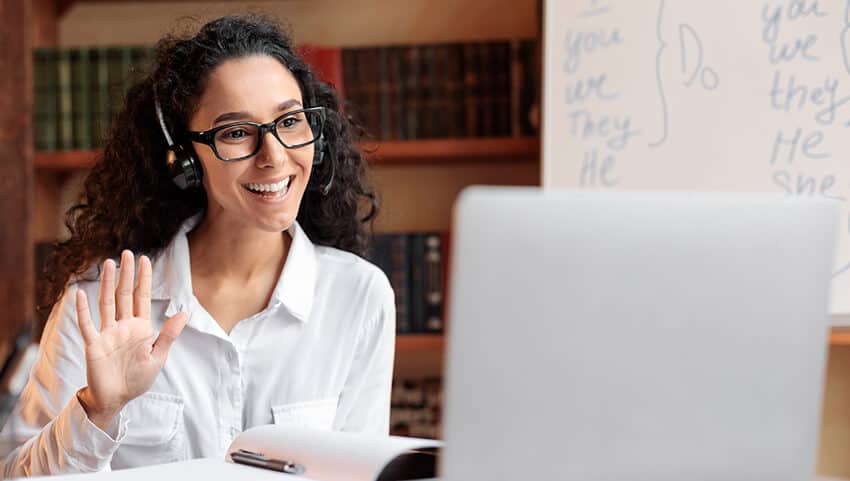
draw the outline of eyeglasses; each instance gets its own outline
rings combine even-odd
[[[264,124],[253,122],[240,122],[223,125],[206,131],[190,131],[189,136],[192,141],[208,145],[219,159],[226,162],[237,161],[246,159],[257,154],[261,148],[265,134],[270,131],[285,148],[292,149],[300,148],[315,142],[322,134],[322,130],[325,119],[325,108],[320,106],[301,109],[285,113],[271,122]]]

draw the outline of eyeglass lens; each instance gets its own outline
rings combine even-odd
[[[259,126],[248,124],[237,124],[216,132],[214,139],[215,147],[220,157],[227,159],[234,159],[252,155],[258,151],[258,147],[262,140],[259,134]],[[321,114],[317,111],[304,111],[285,116],[278,120],[276,126],[277,137],[288,147],[296,147],[313,142],[319,134],[321,127]]]

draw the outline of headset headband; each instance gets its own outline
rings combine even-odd
[[[174,143],[168,131],[165,123],[164,118],[158,99],[155,89],[154,90],[154,96],[156,113],[158,120],[159,124],[168,144],[169,148],[173,147]]]

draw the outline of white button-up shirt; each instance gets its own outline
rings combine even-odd
[[[167,318],[182,310],[189,315],[187,326],[171,347],[166,364],[148,392],[128,403],[105,433],[89,421],[74,394],[86,384],[84,343],[76,322],[75,291],[83,288],[90,302],[97,303],[100,288],[98,280],[72,282],[53,309],[42,337],[40,354],[21,397],[2,433],[8,436],[12,428],[29,440],[5,457],[4,477],[126,468],[200,457],[223,457],[232,440],[245,428],[268,423],[301,425],[334,430],[387,433],[395,335],[394,294],[387,279],[378,268],[355,255],[337,249],[314,245],[296,222],[287,232],[293,239],[285,265],[266,309],[236,324],[228,336],[192,294],[188,234],[201,217],[195,216],[184,224],[169,246],[152,260],[152,321],[157,332]],[[98,308],[90,310],[95,327],[100,325]]]

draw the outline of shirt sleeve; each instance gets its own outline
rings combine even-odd
[[[395,344],[396,315],[394,293],[386,277],[382,273],[373,287],[379,300],[379,307],[375,316],[367,321],[360,333],[351,369],[345,383],[339,402],[335,427],[340,430],[385,435],[389,433],[390,404]]]
[[[127,432],[127,419],[120,413],[105,432],[89,420],[76,395],[77,391],[86,384],[85,350],[83,340],[76,321],[75,295],[79,284],[70,285],[52,310],[41,339],[39,353],[27,383],[2,432],[2,438],[21,444],[6,456],[3,465],[4,478],[86,472],[109,471],[112,456]]]

